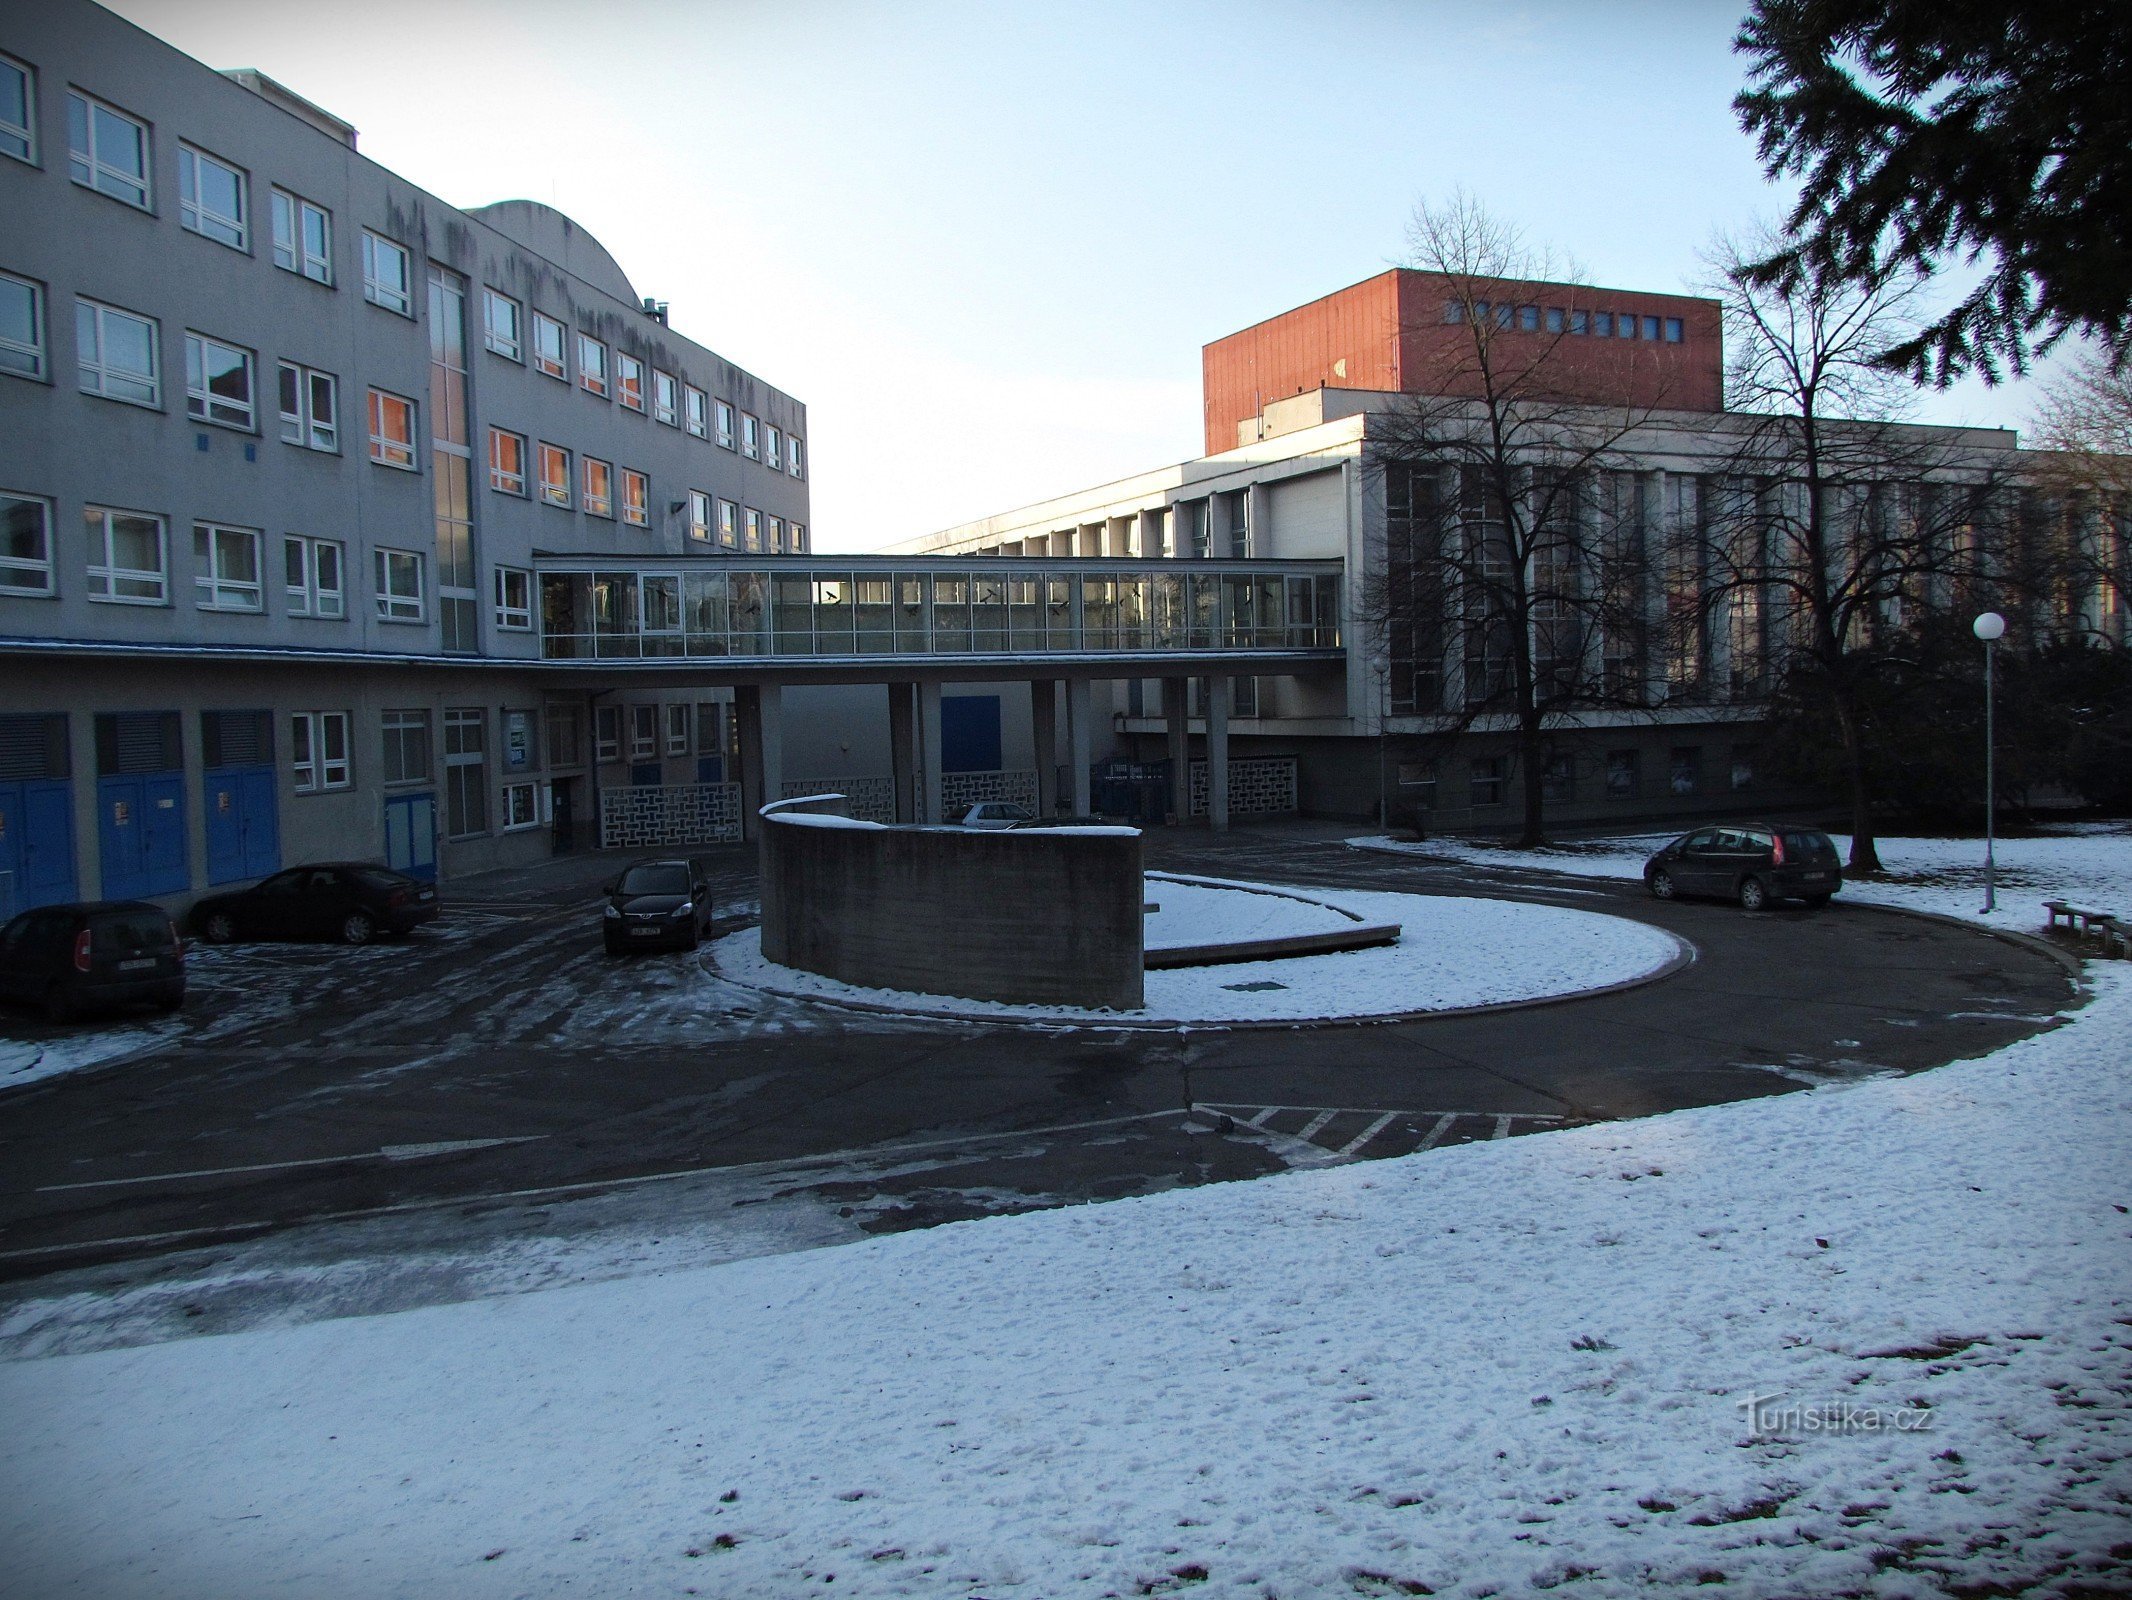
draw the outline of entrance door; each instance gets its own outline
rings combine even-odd
[[[437,876],[435,796],[433,792],[389,796],[385,803],[385,824],[387,863],[392,869],[423,881],[434,882]]]
[[[0,781],[0,922],[35,906],[68,902],[76,899],[76,885],[71,786],[66,780]]]
[[[188,887],[186,856],[186,819],[182,775],[176,773],[106,777],[98,779],[103,898],[116,900],[182,892]]]
[[[274,768],[270,765],[211,769],[203,775],[208,882],[214,884],[264,877],[279,868],[277,795]]]

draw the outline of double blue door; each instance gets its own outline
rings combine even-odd
[[[387,863],[392,869],[423,881],[434,882],[437,876],[435,809],[434,792],[391,796],[385,802],[385,824]]]
[[[203,779],[208,880],[211,885],[266,876],[279,869],[277,783],[273,765],[226,766],[205,772]]]
[[[186,856],[187,824],[183,774],[177,771],[157,774],[109,776],[98,779],[99,833],[103,897],[112,901],[183,892],[189,887]]]
[[[64,778],[0,782],[0,922],[32,907],[73,901],[77,896],[71,786]]]

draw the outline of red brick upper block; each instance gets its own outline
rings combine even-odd
[[[1498,374],[1515,372],[1519,388],[1553,398],[1691,411],[1722,410],[1722,333],[1719,303],[1703,298],[1515,280],[1476,282],[1405,269],[1394,269],[1208,344],[1202,351],[1206,449],[1210,454],[1236,447],[1238,424],[1256,417],[1268,403],[1323,387],[1473,397],[1483,392],[1472,328],[1459,321],[1469,306],[1493,318],[1491,363]]]

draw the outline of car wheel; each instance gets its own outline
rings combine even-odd
[[[48,987],[44,996],[42,1008],[47,1021],[56,1025],[64,1025],[74,1020],[78,1013],[77,1008],[72,998],[60,984],[56,982]]]
[[[210,944],[227,944],[235,938],[236,930],[234,920],[227,912],[217,911],[204,918],[200,924],[201,935]]]
[[[1655,898],[1668,901],[1676,898],[1677,890],[1673,879],[1668,871],[1662,868],[1653,871],[1648,880],[1648,888]]]
[[[1743,909],[1750,911],[1760,911],[1768,906],[1769,896],[1766,887],[1758,877],[1750,876],[1742,880],[1738,890],[1738,900]]]
[[[350,945],[362,945],[370,942],[376,935],[377,927],[373,918],[367,912],[358,911],[347,914],[340,927],[341,940]]]

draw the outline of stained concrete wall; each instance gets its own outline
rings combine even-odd
[[[883,827],[769,811],[761,833],[762,949],[768,960],[860,985],[997,1001],[1133,1010],[1144,1005],[1142,839],[1136,831],[1019,830],[995,832]]]

